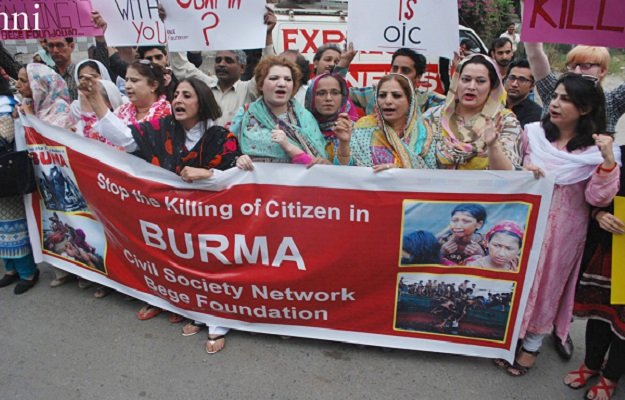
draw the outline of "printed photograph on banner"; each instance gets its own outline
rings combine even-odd
[[[395,324],[394,329],[398,331],[438,334],[501,342],[505,340],[516,283],[511,281],[489,279],[478,276],[468,275],[420,273],[403,273],[398,276]]]
[[[77,183],[70,166],[65,147],[54,147],[43,145],[29,146],[30,155],[32,155],[38,189],[46,209],[67,212],[73,212],[88,211],[88,207],[86,202],[79,190]]]
[[[105,260],[106,248],[106,239],[102,225],[97,221],[85,215],[65,213],[47,210],[43,206],[41,211],[42,221],[42,235],[43,251],[48,254],[52,253],[64,259],[72,261],[92,270],[106,274]]]
[[[531,209],[531,204],[522,202],[460,202],[403,200],[403,216],[400,258],[400,266],[432,265],[443,266],[463,266],[487,269],[503,272],[519,272],[527,223]]]

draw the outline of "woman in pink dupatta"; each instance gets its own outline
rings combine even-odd
[[[555,177],[555,185],[544,239],[533,285],[528,298],[520,334],[522,345],[518,350],[514,364],[510,364],[503,360],[494,360],[512,376],[523,376],[534,364],[545,336],[551,333],[555,326],[555,334],[564,342],[569,332],[573,308],[575,289],[586,237],[590,206],[606,207],[618,190],[620,172],[616,160],[620,160],[620,151],[610,135],[596,134],[606,130],[605,97],[595,78],[574,74],[565,74],[558,81],[549,108],[549,113],[539,122],[526,125],[527,148],[525,152],[524,166],[540,177],[545,170]]]

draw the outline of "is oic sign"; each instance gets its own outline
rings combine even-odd
[[[451,56],[458,45],[458,23],[457,2],[453,0],[395,0],[385,3],[385,7],[380,7],[380,2],[373,0],[351,0],[349,3],[348,40],[353,42],[356,49],[361,50],[377,50],[388,51],[405,47],[435,55]]]

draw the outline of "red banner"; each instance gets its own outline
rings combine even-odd
[[[32,196],[31,237],[40,237],[43,259],[59,267],[160,306],[210,324],[246,330],[320,338],[387,346],[510,358],[516,342],[520,318],[532,279],[543,233],[553,183],[546,180],[534,180],[529,173],[394,170],[375,174],[369,168],[316,166],[309,170],[295,165],[257,165],[253,173],[230,169],[204,182],[184,183],[179,177],[122,152],[28,118],[26,132],[29,151],[33,152],[41,195]],[[502,256],[494,246],[503,240],[509,256]],[[517,235],[515,240],[499,234],[507,229]],[[458,228],[462,218],[474,224]],[[484,213],[473,220],[466,215]]]

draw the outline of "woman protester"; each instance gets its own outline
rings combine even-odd
[[[74,78],[76,85],[80,85],[80,80],[89,75],[99,81],[99,85],[105,99],[113,110],[128,102],[127,98],[123,96],[117,87],[111,80],[109,73],[105,66],[97,60],[87,59],[78,63],[74,72]],[[76,125],[76,132],[86,137],[105,142],[107,141],[93,130],[93,124],[97,122],[97,118],[90,108],[88,102],[80,97],[71,103],[71,109],[72,117],[79,122]]]
[[[70,101],[69,92],[66,84],[62,77],[50,68],[43,64],[36,63],[32,63],[23,67],[19,70],[16,88],[23,99],[19,109],[26,114],[30,114],[47,123],[67,129],[71,129],[72,125],[70,117]]]
[[[186,182],[209,178],[214,174],[214,169],[225,170],[235,166],[236,160],[240,153],[235,135],[213,122],[221,116],[221,110],[215,100],[210,89],[200,80],[193,78],[184,79],[177,84],[172,103],[173,114],[128,126],[109,111],[103,99],[94,88],[95,81],[91,78],[87,78],[81,88],[81,93],[86,96],[99,119],[102,134],[115,145],[123,147],[127,152],[131,152],[146,161],[176,173]],[[219,351],[224,347],[226,329],[219,327],[209,327],[209,338],[206,344],[206,350],[210,355]]]
[[[270,56],[261,60],[255,70],[255,77],[260,98],[246,106],[241,108],[234,118],[230,128],[237,136],[243,155],[237,159],[237,166],[242,169],[249,170],[253,169],[253,162],[302,163],[308,164],[328,161],[325,149],[326,142],[313,115],[297,102],[292,99],[300,84],[300,72],[296,65],[289,61],[275,56]],[[284,151],[286,147],[297,150],[297,152]]]
[[[70,130],[73,126],[70,116],[70,98],[67,86],[62,77],[46,65],[37,63],[31,63],[19,70],[16,87],[23,100],[18,109],[25,114],[33,115],[46,123]],[[50,287],[57,287],[64,284],[75,276],[63,270],[52,267],[56,278],[49,283]]]
[[[17,282],[13,292],[18,295],[27,291],[35,285],[39,277],[39,273],[32,254],[29,238],[23,200],[22,195],[0,198],[0,241],[0,257],[7,273],[0,279],[0,287],[4,287]],[[12,116],[16,102],[12,95],[8,81],[0,74],[0,153],[13,151],[15,135],[14,124]]]
[[[349,143],[351,136],[352,124],[359,119],[357,110],[349,98],[349,89],[344,78],[337,74],[323,73],[314,79],[307,90],[305,100],[305,107],[315,118],[326,141],[326,150],[329,160],[334,160],[338,154],[346,154],[349,159]]]
[[[430,124],[436,137],[440,138],[436,151],[438,167],[442,169],[458,169],[481,170],[485,169],[508,170],[519,168],[521,164],[520,143],[521,126],[513,113],[505,108],[505,92],[494,62],[488,57],[477,54],[463,59],[453,76],[445,104],[428,110],[423,118]]]
[[[584,361],[577,370],[570,371],[564,378],[564,383],[575,390],[585,387],[590,379],[600,375],[598,383],[589,388],[586,397],[590,399],[611,399],[619,380],[625,373],[625,306],[611,303],[611,293],[614,288],[611,281],[613,268],[612,257],[612,235],[625,235],[625,223],[614,215],[614,203],[607,207],[592,209],[591,219],[582,268],[583,272],[579,281],[575,295],[574,316],[588,318],[586,329],[586,352]],[[619,196],[625,196],[625,146],[621,146],[621,163]]]
[[[375,114],[366,116],[358,120],[353,130],[350,144],[351,148],[351,164],[359,166],[371,166],[376,172],[393,168],[436,168],[435,150],[436,143],[429,125],[422,120],[416,102],[413,86],[408,78],[399,74],[389,74],[381,78],[376,88],[376,94],[377,104],[375,108]],[[338,153],[339,160],[350,155],[343,153]]]
[[[586,236],[590,206],[603,207],[608,205],[618,190],[620,172],[616,160],[620,160],[620,151],[613,143],[612,136],[596,133],[605,131],[606,126],[604,93],[594,77],[571,74],[564,74],[559,79],[549,107],[549,112],[541,122],[526,125],[527,144],[524,165],[538,177],[547,171],[555,177],[555,186],[548,217],[547,226],[533,285],[530,292],[520,333],[522,344],[512,365],[503,360],[496,360],[496,364],[513,376],[522,376],[534,365],[544,338],[555,328],[555,333],[562,341],[566,338],[570,328],[576,283]]]

